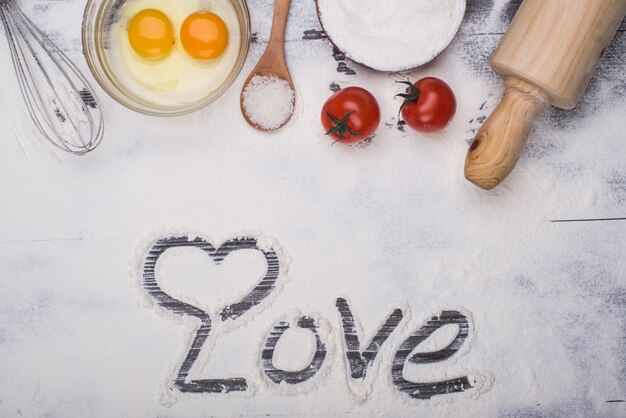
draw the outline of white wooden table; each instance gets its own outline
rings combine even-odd
[[[0,416],[398,416],[626,416],[626,125],[626,35],[623,25],[578,109],[567,112],[553,109],[540,116],[518,168],[498,190],[486,194],[462,179],[462,170],[467,144],[499,99],[503,85],[486,63],[520,2],[500,0],[469,0],[466,20],[455,42],[435,63],[405,74],[378,74],[343,59],[323,37],[311,0],[293,0],[287,39],[287,57],[297,89],[298,104],[293,122],[271,137],[248,128],[238,111],[239,88],[261,53],[268,38],[272,1],[249,0],[255,37],[245,71],[228,93],[204,111],[176,119],[154,119],[125,110],[98,89],[106,119],[106,135],[100,148],[82,159],[54,152],[39,137],[25,114],[5,45],[0,42],[0,127],[0,387]],[[141,268],[146,252],[159,238],[196,233],[216,245],[238,236],[273,237],[282,252],[280,286],[256,308],[230,324],[213,314],[254,285],[236,282],[237,266],[203,283],[197,269],[172,256],[162,279],[169,286],[205,286],[204,293],[192,295],[210,312],[214,325],[204,349],[208,362],[196,371],[194,379],[241,376],[250,388],[238,393],[181,393],[172,385],[199,321],[159,307],[146,291]],[[435,364],[429,373],[439,379],[468,374],[483,377],[482,386],[421,401],[400,393],[392,381],[390,364],[400,344],[433,315],[445,309],[457,309],[469,319],[469,337],[455,358]],[[262,345],[274,323],[298,312],[312,316],[321,326],[327,350],[322,376],[311,384],[275,386],[262,372]],[[367,86],[379,99],[385,122],[371,144],[357,149],[330,145],[319,126],[319,109],[333,89],[349,85]],[[449,131],[432,139],[418,136],[397,123],[396,80],[430,75],[442,77],[456,90],[460,109]],[[403,311],[403,322],[382,347],[364,387],[349,381],[337,298],[347,298],[363,340],[369,339],[395,307]],[[80,30],[83,0],[21,0],[27,13],[87,72],[81,53]]]

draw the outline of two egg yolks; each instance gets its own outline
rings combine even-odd
[[[182,24],[180,34],[180,40],[184,49],[192,58],[204,61],[216,58],[222,54],[227,46],[229,38],[228,30],[223,20],[215,14],[207,11],[199,11],[188,16]],[[128,29],[129,40],[132,47],[141,57],[151,60],[157,60],[166,57],[171,51],[174,45],[174,33],[172,25],[169,19],[163,12],[153,9],[147,9],[136,14],[130,22]]]

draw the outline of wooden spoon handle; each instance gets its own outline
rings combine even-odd
[[[279,45],[282,50],[284,47],[285,34],[289,11],[291,0],[275,0],[274,13],[269,43],[278,49]]]
[[[505,94],[500,104],[480,129],[470,147],[465,162],[465,177],[470,181],[480,187],[488,190],[494,188],[506,178],[518,161],[522,147],[528,135],[531,124],[540,110],[549,105],[550,99],[548,95],[537,87],[525,81],[508,75],[505,79]]]

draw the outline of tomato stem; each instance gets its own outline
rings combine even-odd
[[[394,96],[394,98],[399,97],[403,98],[403,102],[399,110],[398,115],[398,120],[400,120],[400,115],[402,110],[406,105],[417,102],[420,96],[420,91],[414,84],[407,80],[408,81],[396,81],[396,83],[404,84],[408,86],[405,93],[398,94]]]
[[[348,121],[350,117],[354,112],[354,111],[348,113],[341,119],[338,118],[332,115],[330,112],[326,111],[327,116],[331,119],[334,124],[334,126],[325,133],[327,135],[338,134],[339,138],[336,142],[343,140],[347,133],[356,137],[361,134],[353,131],[348,125]]]

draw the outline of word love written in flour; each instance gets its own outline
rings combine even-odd
[[[261,240],[249,236],[235,238],[215,246],[203,238],[183,236],[161,238],[152,245],[143,262],[141,282],[143,287],[156,302],[169,313],[177,316],[194,317],[199,323],[181,363],[177,366],[171,389],[175,389],[183,393],[219,393],[242,392],[248,390],[249,382],[243,377],[192,379],[190,374],[211,334],[215,321],[206,310],[187,302],[181,301],[164,290],[157,280],[157,263],[164,253],[172,249],[194,248],[203,251],[216,265],[220,265],[228,256],[237,251],[252,250],[261,254],[266,264],[265,272],[259,282],[237,302],[224,307],[219,312],[219,322],[235,321],[264,303],[271,303],[268,297],[277,289],[281,275],[281,258],[273,247],[260,244]],[[442,310],[415,330],[399,344],[387,369],[390,373],[393,386],[398,392],[415,399],[429,399],[435,396],[477,390],[478,375],[467,375],[433,381],[413,381],[405,378],[407,368],[442,363],[456,355],[467,340],[471,325],[467,315],[457,310]],[[296,389],[320,373],[328,357],[327,343],[318,328],[318,318],[303,314],[289,320],[281,317],[266,333],[258,363],[267,379],[271,384],[292,386]],[[336,298],[336,307],[343,339],[343,354],[348,378],[353,383],[363,382],[370,377],[370,371],[381,349],[404,319],[404,312],[400,309],[394,309],[369,342],[365,342],[357,330],[357,319],[346,298]],[[308,364],[300,370],[283,370],[276,365],[275,353],[280,340],[291,327],[296,327],[313,335],[315,347]],[[431,351],[420,349],[424,342],[443,328],[454,326],[455,333],[446,345]],[[296,355],[307,356],[301,346],[292,348],[299,351]]]

